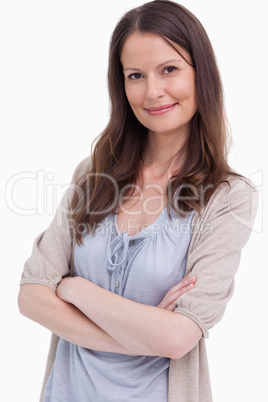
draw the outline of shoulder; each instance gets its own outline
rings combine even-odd
[[[241,176],[234,176],[230,175],[225,182],[221,183],[214,192],[207,203],[202,209],[200,215],[196,212],[192,224],[192,228],[197,237],[201,236],[208,231],[212,233],[220,232],[224,235],[233,231],[232,235],[236,234],[242,236],[243,232],[247,236],[252,229],[258,208],[258,200],[259,198],[257,189],[249,179]]]
[[[237,216],[241,215],[250,220],[254,220],[257,211],[259,199],[258,192],[256,188],[252,182],[245,177],[241,176],[229,176],[227,179],[227,183],[222,183],[216,191],[211,203],[208,207],[218,212],[224,209],[226,211]]]
[[[257,190],[253,182],[252,182],[247,178],[243,176],[237,176],[229,175],[226,180],[226,182],[221,183],[219,187],[215,192],[215,197],[218,198],[224,197],[224,200],[230,198],[230,196],[238,195],[243,196],[254,194],[257,196],[258,194]]]
[[[235,176],[229,175],[225,182],[221,183],[214,192],[210,198],[208,202],[202,209],[201,216],[206,217],[226,211],[230,212],[235,210],[242,212],[246,210],[250,210],[254,216],[257,210],[259,197],[257,189],[251,181],[245,177],[241,176]]]
[[[79,163],[76,167],[73,174],[72,181],[73,183],[77,183],[91,168],[92,158],[93,157],[89,156],[80,161]]]

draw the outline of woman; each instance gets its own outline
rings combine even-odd
[[[54,332],[41,401],[152,401],[207,402],[212,401],[205,345],[209,330],[222,318],[226,305],[233,293],[234,277],[238,268],[241,250],[248,240],[256,212],[257,193],[248,182],[229,168],[226,158],[226,128],[221,83],[212,47],[200,22],[185,8],[173,2],[156,0],[130,11],[120,20],[114,31],[110,45],[109,74],[109,89],[111,101],[111,116],[108,126],[98,139],[91,157],[81,162],[75,172],[69,193],[65,196],[50,227],[35,240],[32,257],[26,261],[21,281],[19,304],[21,312]]]

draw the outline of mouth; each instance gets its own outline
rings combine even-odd
[[[159,107],[145,108],[146,111],[151,115],[161,115],[166,113],[172,110],[176,107],[177,103],[173,103],[175,104],[171,104],[163,105]]]

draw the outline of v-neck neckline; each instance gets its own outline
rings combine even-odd
[[[142,230],[138,232],[134,235],[133,236],[129,235],[127,231],[125,229],[123,232],[119,232],[117,224],[117,210],[114,216],[114,224],[117,236],[124,234],[122,233],[127,233],[129,238],[131,239],[135,239],[142,238],[148,235],[160,230],[162,223],[166,217],[167,208],[167,204],[159,216],[152,223]]]

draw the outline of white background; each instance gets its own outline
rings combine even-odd
[[[7,199],[1,196],[1,263],[1,354],[0,358],[2,383],[0,391],[0,400],[7,402],[11,401],[34,402],[38,400],[49,342],[49,331],[19,315],[16,302],[23,262],[30,256],[33,239],[50,224],[65,185],[69,183],[73,171],[80,160],[89,155],[92,141],[105,127],[108,121],[109,109],[106,81],[108,47],[111,33],[117,21],[125,11],[145,3],[137,0],[92,1],[48,0],[2,0],[0,7],[0,72],[1,188],[7,187]],[[216,53],[225,89],[226,107],[233,132],[233,147],[230,157],[230,165],[255,182],[265,203],[267,184],[267,154],[266,150],[267,124],[267,24],[264,0],[238,1],[193,0],[180,2],[199,18],[207,30]],[[265,251],[267,247],[267,224],[261,203],[252,237],[244,250],[237,278],[235,295],[229,304],[224,319],[211,332],[207,343],[211,375],[215,402],[263,402],[268,400],[267,381],[267,260]],[[30,215],[25,214],[26,209],[30,210],[38,206],[38,210]],[[35,179],[38,175],[39,189]]]

